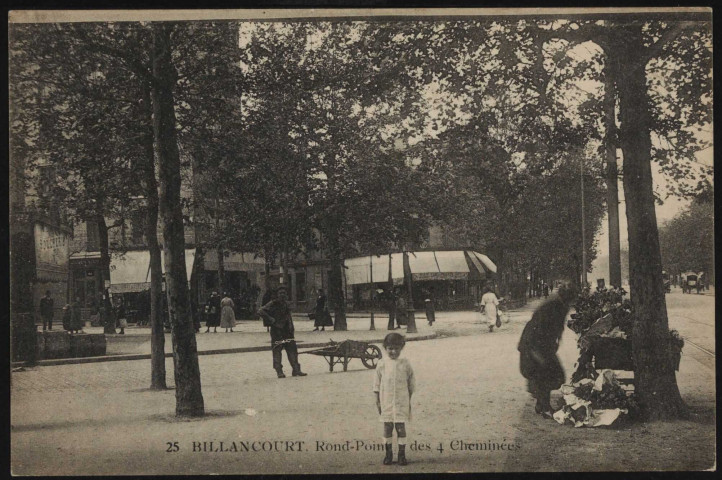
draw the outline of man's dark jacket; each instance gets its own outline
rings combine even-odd
[[[53,311],[54,303],[53,298],[42,297],[39,305],[40,315],[44,318],[52,318],[54,313]]]
[[[275,299],[265,305],[259,309],[259,315],[271,323],[270,332],[272,341],[276,341],[294,338],[294,326],[288,302],[280,299]]]

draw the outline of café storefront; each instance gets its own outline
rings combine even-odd
[[[436,307],[440,310],[456,310],[473,308],[480,298],[483,285],[494,278],[497,270],[493,261],[486,255],[470,250],[432,250],[407,252],[409,273],[411,279],[414,308],[420,309],[424,307],[424,298],[428,296],[428,292],[433,292]],[[377,291],[403,287],[404,281],[404,253],[398,252],[385,255],[357,257],[345,260],[344,267],[346,291],[353,310],[364,310],[372,308],[379,308]]]

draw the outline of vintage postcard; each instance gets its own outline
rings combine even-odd
[[[14,475],[396,474],[477,472],[716,471],[714,204],[711,8],[437,9],[21,10],[9,12],[11,348],[11,470]]]

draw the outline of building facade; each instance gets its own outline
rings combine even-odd
[[[39,165],[31,170],[26,167],[24,159],[11,154],[9,174],[10,226],[10,267],[11,313],[29,313],[34,315],[36,324],[42,324],[39,314],[39,301],[49,290],[54,301],[54,317],[56,322],[60,321],[62,308],[68,301],[68,287],[69,281],[68,254],[73,231],[69,225],[62,210],[53,202],[49,201],[42,187],[52,180],[54,172],[50,167]],[[35,182],[40,177],[46,182]]]

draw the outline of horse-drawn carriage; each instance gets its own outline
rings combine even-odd
[[[698,294],[701,293],[702,287],[702,275],[691,271],[683,273],[681,277],[682,279],[682,292],[691,294],[694,289]]]

